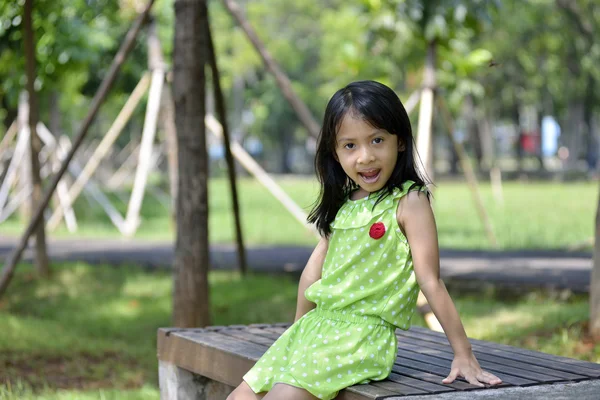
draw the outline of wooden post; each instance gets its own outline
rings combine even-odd
[[[442,113],[442,116],[446,125],[446,130],[453,145],[457,153],[464,173],[471,191],[473,199],[481,221],[483,225],[490,244],[495,248],[499,247],[490,221],[482,200],[479,190],[476,176],[466,154],[464,148],[460,142],[456,141],[453,134],[454,128],[450,114],[445,105],[444,100],[438,97],[438,105]]]
[[[593,267],[591,276],[590,291],[590,320],[589,329],[590,335],[595,339],[596,343],[600,343],[600,194],[598,198],[595,222],[595,241],[593,255]]]
[[[68,194],[69,199],[65,205],[73,204],[90,178],[99,166],[101,161],[105,156],[125,126],[139,102],[148,89],[150,78],[148,74],[144,75],[134,90],[121,111],[110,128],[97,147],[75,182],[70,188]],[[63,213],[64,207],[58,206],[54,211],[47,224],[49,230],[53,230],[57,228]]]
[[[31,196],[31,212],[41,204],[43,192],[42,183],[40,175],[40,165],[39,154],[41,150],[41,142],[36,132],[36,127],[39,117],[38,101],[34,86],[36,74],[35,43],[32,18],[33,6],[33,0],[25,0],[24,13],[24,47],[26,70],[27,82],[26,86],[28,95],[29,111],[28,120],[30,134],[29,136],[31,169],[30,167],[32,189]],[[37,274],[42,277],[50,277],[50,272],[49,261],[47,252],[45,228],[44,224],[38,224],[34,230],[35,236],[35,265]]]
[[[435,55],[436,45],[434,41],[428,44],[424,73],[423,86],[421,93],[421,101],[419,111],[418,130],[416,148],[419,156],[414,158],[421,161],[424,174],[433,182],[434,178],[433,161],[431,156],[432,138],[432,132],[431,128],[432,124],[435,80]]]
[[[130,237],[134,235],[140,223],[139,215],[142,203],[150,165],[150,160],[155,136],[162,89],[165,77],[165,72],[161,69],[156,69],[152,71],[152,80],[150,88],[143,133],[137,170],[133,188],[129,204],[125,221],[125,235]]]
[[[208,58],[212,74],[212,81],[216,106],[216,110],[220,120],[223,134],[223,143],[225,150],[225,156],[227,163],[232,202],[232,206],[234,215],[239,266],[241,272],[244,276],[247,271],[247,264],[243,238],[240,211],[237,191],[235,167],[235,163],[231,151],[231,147],[229,131],[228,127],[225,102],[220,83],[220,74],[218,68],[215,51],[210,28],[210,18],[208,18],[207,29]]]
[[[30,237],[37,225],[42,221],[43,213],[49,202],[62,176],[65,172],[71,160],[88,132],[89,128],[109,90],[112,85],[123,62],[133,46],[135,39],[155,0],[148,0],[148,4],[145,9],[138,17],[131,28],[128,32],[124,41],[116,55],[92,102],[91,106],[85,119],[74,140],[73,146],[65,158],[61,167],[50,184],[41,203],[36,210],[29,225],[21,237],[20,241],[7,260],[0,276],[0,297],[4,294],[12,278],[16,266],[25,248]]]
[[[239,6],[234,0],[223,0],[224,4],[230,13],[238,23],[260,56],[268,70],[274,75],[276,82],[283,94],[290,104],[296,113],[299,119],[313,137],[318,138],[320,129],[320,124],[315,120],[310,111],[294,91],[289,79],[285,74],[260,40],[250,24],[243,16]]]

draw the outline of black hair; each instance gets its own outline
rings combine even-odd
[[[409,179],[415,183],[408,189],[425,187],[425,181],[416,169],[414,154],[414,143],[410,121],[405,109],[395,92],[383,84],[373,81],[357,81],[350,84],[336,92],[327,105],[319,138],[315,159],[315,168],[321,187],[319,197],[308,217],[308,222],[315,224],[322,236],[327,237],[331,232],[330,225],[343,203],[352,192],[359,186],[346,175],[336,157],[336,136],[345,115],[351,112],[354,117],[361,118],[373,127],[384,130],[398,137],[398,143],[403,145],[403,150],[399,150],[397,162],[389,179],[381,190],[376,204],[393,192],[394,188],[403,189],[402,184]]]

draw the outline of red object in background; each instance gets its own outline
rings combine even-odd
[[[538,132],[532,132],[528,133],[522,133],[520,143],[521,147],[526,153],[533,154],[537,154],[540,148],[540,136]]]

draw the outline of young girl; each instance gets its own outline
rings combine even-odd
[[[408,330],[420,287],[443,328],[455,354],[450,373],[442,382],[451,384],[458,375],[475,385],[502,383],[497,377],[481,369],[472,351],[457,312],[440,276],[436,226],[424,181],[417,172],[413,155],[413,140],[409,118],[397,95],[383,84],[371,81],[360,81],[349,85],[335,93],[327,105],[315,163],[321,187],[320,198],[309,216],[309,222],[315,223],[322,235],[300,278],[295,322],[272,346],[244,377],[244,381],[229,395],[228,400],[253,399],[333,399],[339,391],[349,386],[384,379],[390,374],[397,352],[396,328]]]

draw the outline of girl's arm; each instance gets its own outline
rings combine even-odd
[[[443,328],[455,355],[449,376],[443,380],[443,383],[452,383],[457,376],[463,376],[469,383],[480,386],[486,383],[494,385],[502,382],[499,378],[488,372],[482,370],[472,351],[471,347],[457,311],[440,276],[438,239],[434,216],[427,195],[413,190],[401,199],[397,214],[398,222],[410,244],[413,260],[414,269],[417,281],[431,308]]]
[[[324,262],[328,247],[328,239],[322,237],[310,257],[301,275],[298,289],[297,306],[295,320],[296,321],[316,306],[315,303],[308,301],[304,294],[305,291],[308,287],[321,278],[323,264]]]

